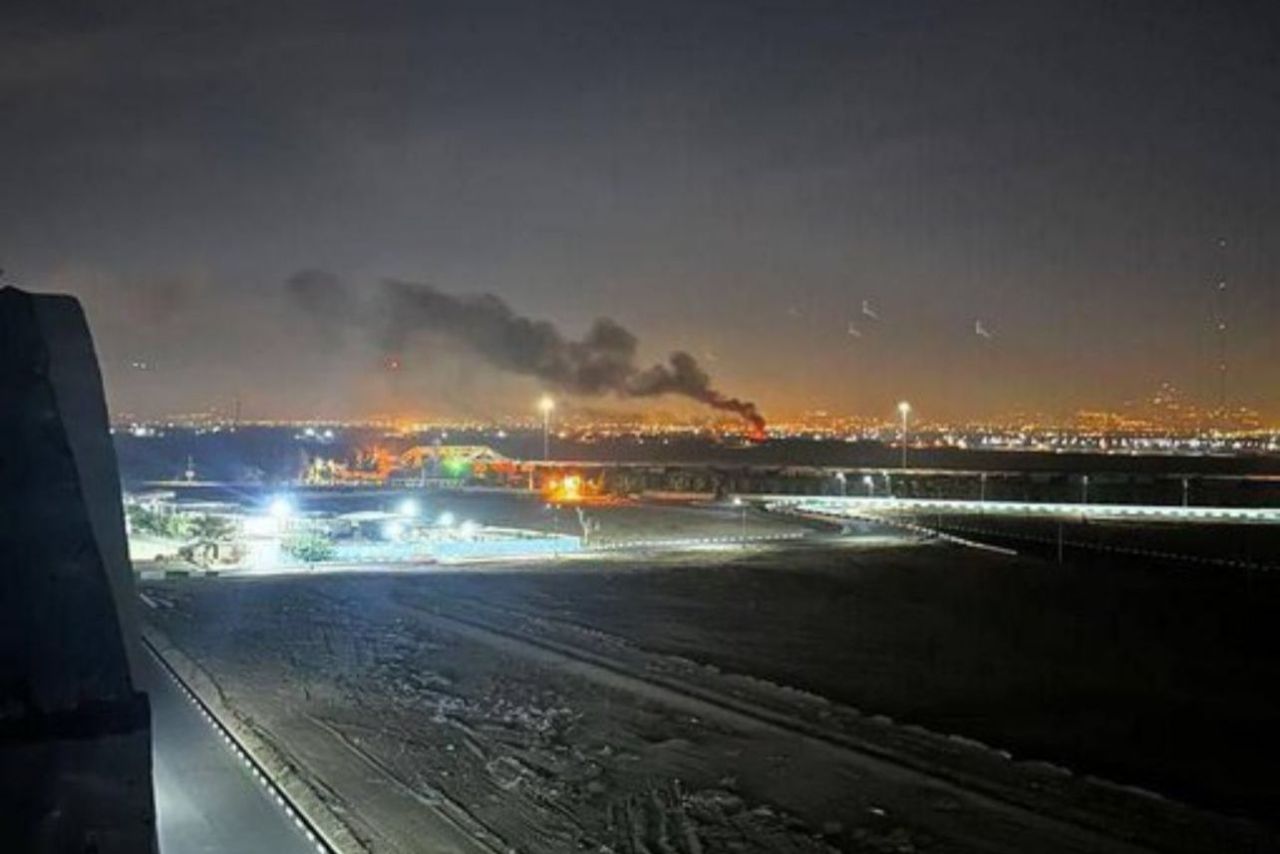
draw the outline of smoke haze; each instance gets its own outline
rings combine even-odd
[[[712,408],[739,416],[758,432],[765,424],[755,404],[720,392],[693,356],[683,351],[672,352],[666,361],[643,367],[638,362],[638,338],[626,328],[610,318],[598,318],[580,340],[568,338],[552,323],[523,316],[493,294],[453,295],[427,284],[396,280],[381,280],[370,299],[358,299],[356,292],[338,278],[324,271],[303,271],[289,278],[285,288],[297,305],[328,329],[342,321],[364,330],[388,355],[399,355],[419,337],[446,337],[457,341],[491,365],[510,373],[534,377],[562,392],[577,396],[639,398],[667,395],[682,396]]]

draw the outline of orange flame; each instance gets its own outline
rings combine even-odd
[[[548,500],[554,503],[580,503],[583,499],[583,487],[582,478],[578,475],[567,475],[562,478],[553,478],[548,481],[544,493]]]

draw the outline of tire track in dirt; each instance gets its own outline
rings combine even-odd
[[[1098,828],[1045,814],[977,786],[943,769],[924,769],[886,751],[879,751],[842,733],[824,730],[815,724],[699,686],[678,683],[657,674],[638,674],[634,668],[601,655],[548,638],[520,634],[477,615],[477,607],[465,616],[455,612],[445,614],[440,609],[400,603],[433,627],[502,652],[697,717],[718,721],[742,732],[795,738],[838,755],[872,777],[909,787],[923,787],[947,795],[970,811],[1001,815],[1009,827],[1023,828],[1029,841],[1055,840],[1059,850],[1113,854],[1138,854],[1157,850],[1116,837]],[[989,848],[994,839],[973,840]],[[1030,850],[1015,844],[1009,850]]]
[[[503,841],[464,807],[439,790],[431,787],[425,794],[421,789],[423,784],[412,785],[402,779],[399,775],[376,756],[360,747],[352,738],[330,722],[312,715],[307,715],[310,722],[327,733],[366,766],[392,783],[402,794],[437,816],[455,832],[456,836],[474,843],[477,851],[489,854],[506,854],[510,849]]]
[[[627,673],[645,672],[644,679],[779,724],[782,728],[917,771],[925,779],[945,782],[1005,804],[1044,823],[1073,826],[1134,850],[1155,850],[1196,854],[1202,851],[1280,852],[1274,838],[1257,824],[1188,805],[1142,788],[1070,771],[1052,763],[1024,758],[1015,760],[1008,752],[961,735],[944,733],[836,704],[813,692],[722,669],[679,655],[648,649],[629,638],[539,607],[529,610],[467,596],[450,600],[473,614],[472,620],[497,632],[516,635],[607,664]],[[567,643],[545,635],[549,631],[574,636]],[[609,647],[613,652],[603,654],[582,646]],[[512,625],[529,627],[529,631],[511,630]],[[710,688],[706,677],[723,684]]]

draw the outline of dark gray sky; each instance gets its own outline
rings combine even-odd
[[[299,269],[322,269],[370,287],[385,276],[427,282],[447,291],[491,293],[578,336],[595,317],[607,314],[635,331],[648,358],[688,348],[730,393],[756,398],[768,414],[818,407],[878,414],[906,396],[924,416],[992,415],[1018,408],[1061,412],[1148,395],[1162,379],[1212,403],[1214,281],[1228,278],[1229,396],[1280,419],[1276,332],[1280,312],[1280,30],[1269,2],[802,2],[360,3],[231,1],[198,4],[6,4],[0,38],[0,261],[10,282],[82,295],[95,323],[114,409],[149,414],[224,404],[239,392],[250,414],[346,415],[385,410],[486,415],[523,410],[537,385],[498,374],[448,342],[426,342],[390,377],[371,345],[303,319],[282,296],[281,282]]]

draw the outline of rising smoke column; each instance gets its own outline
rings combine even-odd
[[[327,272],[309,271],[296,274],[287,281],[287,292],[303,308],[329,325],[337,312],[369,331],[387,353],[401,353],[416,335],[437,335],[457,340],[498,369],[534,377],[566,393],[585,396],[613,394],[625,398],[678,395],[743,418],[757,435],[763,432],[764,420],[753,403],[725,395],[714,388],[708,375],[693,356],[680,350],[671,354],[666,362],[643,368],[637,364],[638,341],[635,335],[611,318],[598,318],[580,340],[567,339],[553,324],[519,315],[499,297],[489,294],[462,296],[447,293],[429,285],[398,280],[382,280],[370,299],[362,303],[345,284]]]
[[[626,386],[626,395],[635,397],[674,394],[686,396],[713,408],[737,414],[751,425],[754,433],[762,435],[765,422],[754,403],[725,395],[712,387],[710,378],[693,356],[684,351],[676,351],[670,355],[667,363],[655,365],[630,377]]]

